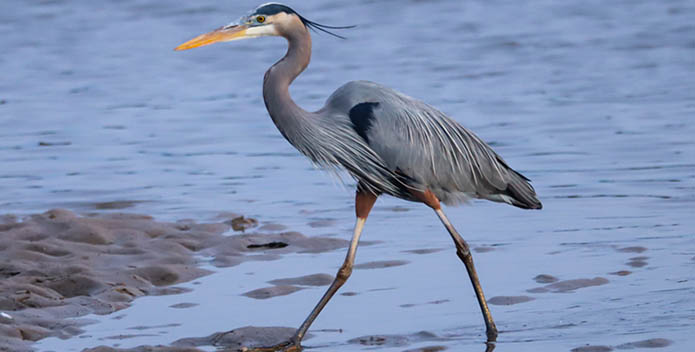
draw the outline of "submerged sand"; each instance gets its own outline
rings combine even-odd
[[[221,267],[233,266],[247,260],[268,260],[278,258],[280,254],[295,252],[320,252],[346,247],[348,240],[323,237],[310,238],[296,232],[266,233],[234,233],[235,229],[242,231],[258,223],[244,218],[221,219],[218,223],[198,224],[190,221],[173,223],[156,221],[150,216],[118,213],[81,216],[67,210],[57,209],[20,219],[12,215],[0,216],[0,306],[0,350],[17,351],[30,351],[32,342],[51,336],[66,338],[82,333],[80,327],[91,322],[87,320],[72,319],[90,314],[108,314],[127,307],[135,299],[143,296],[179,293],[185,290],[174,286],[211,273],[200,266],[206,264]],[[285,293],[295,285],[325,285],[330,276],[324,274],[282,282],[260,294],[261,298]],[[276,328],[271,335],[263,328],[267,335],[284,337],[291,328]],[[246,328],[244,338],[259,335],[259,329]],[[190,341],[176,350],[195,350],[194,344]],[[240,335],[238,330],[236,334],[223,333],[225,337]]]

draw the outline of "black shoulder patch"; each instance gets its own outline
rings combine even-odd
[[[374,108],[378,107],[379,103],[377,102],[364,102],[356,105],[350,109],[349,113],[349,117],[353,125],[354,130],[369,144],[367,133],[371,126],[374,119],[375,119],[374,112]]]
[[[271,16],[279,13],[284,12],[288,14],[297,14],[294,10],[289,7],[285,5],[274,3],[270,3],[256,9],[255,14],[258,15],[262,15]]]

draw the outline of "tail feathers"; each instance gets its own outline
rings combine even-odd
[[[512,169],[509,170],[513,172],[513,177],[505,190],[501,192],[504,195],[511,201],[511,204],[517,207],[525,209],[542,209],[542,203],[538,200],[534,189],[527,178]]]

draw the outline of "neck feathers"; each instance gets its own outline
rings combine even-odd
[[[263,94],[266,107],[272,119],[280,131],[294,145],[293,137],[301,127],[301,121],[310,115],[293,101],[289,93],[289,87],[296,77],[303,72],[310,62],[311,52],[311,38],[305,26],[301,24],[281,28],[281,35],[288,40],[288,50],[285,56],[266,72],[263,85]]]

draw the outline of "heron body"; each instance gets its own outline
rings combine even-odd
[[[485,320],[489,343],[496,341],[497,331],[484,298],[468,246],[443,213],[440,203],[455,205],[477,198],[506,203],[525,209],[538,209],[542,206],[527,178],[514,170],[489,146],[470,131],[432,106],[391,89],[370,81],[352,81],[337,89],[328,99],[324,107],[315,112],[305,111],[292,100],[288,89],[295,78],[304,71],[310,62],[312,45],[309,29],[316,29],[335,35],[327,30],[349,27],[330,27],[307,20],[286,5],[272,3],[262,5],[240,21],[199,36],[175,48],[182,50],[218,42],[265,36],[282,36],[288,40],[288,53],[265,73],[262,96],[270,116],[280,132],[291,144],[315,163],[329,169],[345,169],[357,181],[356,204],[357,221],[348,254],[334,282],[292,339],[277,348],[298,347],[305,333],[322,308],[350,275],[361,231],[368,214],[377,197],[382,194],[424,203],[435,211],[455,242],[457,253],[466,266]]]

